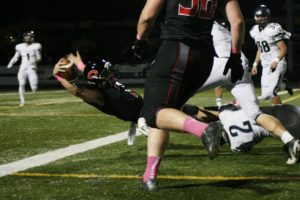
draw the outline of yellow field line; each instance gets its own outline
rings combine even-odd
[[[166,175],[165,175],[158,176],[158,179],[179,180],[188,180],[219,181],[228,181],[255,180],[300,180],[300,176],[176,176]],[[142,176],[134,175],[118,175],[114,174],[108,175],[86,174],[60,174],[40,173],[16,173],[9,176],[31,177],[50,177],[71,178],[96,178],[117,179],[140,179],[141,177]]]
[[[298,95],[287,99],[281,102],[284,103],[288,103],[289,102],[297,99],[300,98],[300,95]]]

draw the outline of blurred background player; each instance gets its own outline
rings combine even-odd
[[[66,58],[76,65],[83,74],[87,82],[86,86],[81,88],[71,81],[68,80],[59,76],[59,72],[64,72],[65,58],[60,59],[53,69],[53,74],[60,83],[66,89],[72,94],[80,98],[88,104],[109,115],[113,115],[122,120],[132,122],[129,133],[128,142],[129,146],[133,144],[136,129],[135,125],[138,121],[139,113],[143,104],[143,98],[139,94],[134,91],[130,90],[125,86],[119,82],[118,82],[116,74],[111,63],[103,59],[95,59],[84,64],[80,56],[79,52],[76,55],[70,53]]]
[[[281,98],[277,94],[281,87],[288,89],[289,93],[292,94],[292,89],[284,87],[283,79],[287,68],[287,64],[285,58],[287,51],[287,47],[284,40],[285,38],[285,32],[282,28],[280,24],[276,23],[270,22],[271,13],[269,8],[265,5],[261,5],[256,8],[254,17],[256,22],[256,26],[255,24],[250,31],[250,36],[254,39],[257,46],[257,51],[255,60],[253,64],[252,75],[257,75],[257,67],[260,62],[262,66],[261,87],[261,99],[268,99],[272,98],[272,105],[281,104]]]
[[[33,93],[37,92],[38,85],[37,64],[41,62],[42,58],[41,53],[42,49],[42,45],[39,43],[37,43],[33,40],[35,40],[35,36],[33,31],[28,31],[30,32],[25,32],[23,35],[23,40],[24,42],[20,44],[17,44],[15,48],[15,53],[11,60],[10,61],[7,66],[8,69],[11,68],[18,60],[20,56],[22,58],[18,73],[19,90],[20,106],[24,106],[25,102],[25,88],[27,79],[29,80],[30,86]]]

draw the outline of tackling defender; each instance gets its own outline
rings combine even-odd
[[[21,107],[24,106],[25,102],[25,87],[27,79],[28,78],[32,92],[35,93],[37,90],[38,85],[37,64],[41,62],[42,58],[41,54],[42,46],[41,44],[34,41],[35,37],[34,33],[35,32],[31,31],[29,32],[25,32],[23,35],[23,39],[24,43],[23,43],[16,45],[15,49],[15,53],[11,60],[10,61],[7,66],[8,69],[11,68],[18,60],[20,56],[22,60],[19,68],[18,75],[17,74],[19,85],[19,94],[20,102],[19,106]]]

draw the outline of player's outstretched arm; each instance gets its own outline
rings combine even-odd
[[[64,58],[62,58],[57,62],[59,63],[56,63],[53,69],[53,75],[61,84],[64,88],[68,90],[71,94],[76,95],[78,89],[77,86],[71,83],[62,77],[58,75],[60,71],[61,72],[64,72],[65,70],[66,69],[62,66],[66,63],[63,63]]]

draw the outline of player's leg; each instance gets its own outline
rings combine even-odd
[[[194,73],[189,64],[191,57],[199,57],[199,55],[193,55],[191,48],[184,44],[174,41],[165,41],[162,45],[158,53],[156,60],[148,77],[145,89],[144,102],[144,106],[141,112],[141,117],[144,117],[150,128],[148,137],[149,145],[147,166],[143,178],[143,185],[147,185],[148,183],[153,182],[150,177],[156,177],[158,170],[158,165],[156,170],[153,171],[152,176],[147,173],[147,169],[156,162],[160,162],[160,160],[163,156],[165,144],[167,143],[168,136],[164,130],[182,131],[200,137],[208,126],[206,123],[202,123],[198,121],[178,110],[193,93],[198,89],[200,85],[199,81],[204,83],[210,73],[210,69],[205,69],[205,64],[212,63],[212,59],[213,53],[203,58],[203,62],[202,77],[195,77],[191,76],[202,73]],[[202,53],[208,50],[203,48],[201,52]],[[161,135],[156,133],[160,131]],[[149,187],[145,189],[152,190]]]
[[[25,89],[27,77],[27,74],[25,70],[21,70],[19,71],[17,77],[18,75],[19,89],[19,96],[20,102],[19,106],[21,107],[24,106],[25,102]]]
[[[289,150],[288,152],[290,157],[287,162],[287,164],[294,164],[298,161],[300,152],[300,141],[295,139],[285,128],[278,119],[274,117],[269,115],[263,114],[259,111],[258,103],[250,76],[246,72],[241,82],[238,82],[232,90],[232,93],[239,103],[242,108],[249,117],[251,119],[255,120],[257,124],[264,128],[273,135],[280,138],[283,143],[287,146]],[[273,78],[275,80],[275,74]],[[282,70],[278,70],[278,72],[280,71]]]
[[[38,86],[38,76],[36,70],[37,69],[29,69],[27,70],[28,76],[28,77],[31,89],[34,94],[37,90]]]
[[[216,101],[216,105],[219,107],[223,106],[222,105],[222,101],[223,87],[221,86],[219,86],[214,89]]]
[[[159,167],[168,143],[169,139],[169,135],[168,131],[166,131],[159,129],[153,128],[149,128],[149,130],[147,140],[147,163],[146,168],[144,172],[142,182],[141,184],[143,189],[152,191],[157,189],[157,185],[156,178],[158,173]]]

